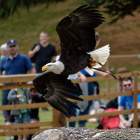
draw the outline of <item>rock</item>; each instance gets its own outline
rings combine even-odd
[[[38,134],[31,139],[34,140],[140,140],[140,129],[133,128],[127,129],[123,129],[105,130],[92,129],[82,128],[67,128],[61,127],[63,128],[49,129],[44,131]]]

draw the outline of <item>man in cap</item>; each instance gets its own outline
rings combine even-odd
[[[12,39],[7,41],[7,45],[9,53],[9,56],[4,58],[1,62],[0,60],[0,72],[2,73],[4,70],[5,74],[6,75],[21,74],[25,74],[31,72],[32,72],[32,65],[30,59],[26,56],[22,54],[19,53],[19,45],[18,45],[16,40]],[[8,99],[7,99],[9,91],[9,89],[5,90],[4,89],[2,96],[2,103],[3,105],[7,105],[8,103]],[[10,122],[10,117],[11,119],[10,112],[11,111],[6,111],[2,112],[4,113],[5,122]]]

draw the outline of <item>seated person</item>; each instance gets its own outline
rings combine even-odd
[[[133,107],[134,101],[133,96],[119,96],[118,99],[118,108],[119,110],[132,109]],[[125,92],[130,91],[134,89],[134,83],[132,77],[127,77],[120,80],[120,86],[121,92]],[[132,126],[133,116],[133,114],[128,114],[130,115],[120,115],[120,127],[123,128],[128,128]],[[140,102],[140,95],[138,95],[138,102]]]
[[[99,119],[99,124],[97,128],[100,129],[113,129],[121,127],[119,126],[120,124],[120,120],[119,115],[115,115],[117,116],[104,116]],[[106,107],[104,108],[104,112],[114,112],[118,110],[118,105],[117,98],[113,99],[107,103]]]

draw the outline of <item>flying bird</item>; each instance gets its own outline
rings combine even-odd
[[[95,50],[95,53],[94,50],[96,45],[95,34],[95,28],[102,24],[104,20],[104,17],[98,12],[100,11],[95,10],[94,7],[87,5],[83,5],[78,8],[65,17],[57,24],[56,29],[57,32],[59,36],[61,49],[61,54],[59,60],[53,63],[49,63],[43,66],[42,69],[43,73],[36,77],[33,81],[33,83],[38,92],[40,92],[44,97],[47,102],[55,108],[63,113],[67,116],[69,117],[73,115],[74,115],[70,110],[71,107],[78,108],[77,103],[74,101],[80,101],[84,100],[79,97],[82,93],[82,92],[78,85],[73,83],[69,80],[67,79],[70,74],[74,74],[78,72],[88,66],[90,68],[94,65],[98,64],[99,65],[104,65],[104,64],[107,59],[109,55],[109,45],[97,52],[102,52],[101,50],[107,50],[107,57],[104,57],[101,61],[100,57],[104,55],[98,56]]]

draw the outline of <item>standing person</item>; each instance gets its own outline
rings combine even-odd
[[[47,32],[41,32],[39,38],[39,42],[34,45],[28,53],[28,55],[31,59],[32,63],[34,63],[36,72],[39,73],[43,72],[42,71],[42,66],[43,66],[47,63],[51,62],[51,60],[52,60],[55,55],[56,57],[56,52],[55,48],[49,41],[49,37]],[[39,93],[37,93],[36,89],[31,89],[31,99],[32,103],[36,103],[43,102],[43,100]],[[32,122],[39,121],[39,109],[37,108],[33,109],[31,109],[31,118],[32,116],[31,120],[34,121]]]
[[[39,42],[34,45],[28,53],[28,54],[32,61],[35,65],[36,71],[38,73],[42,72],[42,66],[43,66],[47,63],[51,62],[52,59],[55,55],[56,57],[56,52],[55,48],[49,41],[48,33],[46,32],[42,32],[40,33]]]
[[[30,59],[26,56],[22,54],[20,54],[19,49],[19,44],[18,46],[17,41],[12,39],[12,40],[7,41],[8,50],[9,52],[9,56],[4,58],[4,60],[3,58],[1,62],[0,60],[0,68],[1,74],[4,70],[5,74],[5,75],[22,74],[31,73],[32,71],[32,65]],[[6,105],[9,104],[8,98],[8,94],[10,90],[8,89],[6,90],[4,90],[2,94],[2,105]],[[11,118],[10,111],[4,111],[3,113],[5,121],[5,123],[9,123]]]
[[[83,82],[79,83],[80,87],[82,91],[83,95],[87,96],[90,95],[95,95],[99,94],[99,85],[97,81],[93,81],[95,82],[91,82],[87,83],[88,82]],[[84,101],[79,103],[80,111],[79,110],[78,115],[85,115],[89,114],[90,111],[92,106],[94,105],[95,101]],[[89,77],[96,77],[96,73],[89,69],[90,68],[86,68],[80,71],[81,75],[80,74],[80,79],[84,79],[84,75],[86,79]],[[82,120],[78,122],[80,127],[85,127],[87,120]],[[96,102],[98,102],[97,100]]]
[[[95,95],[99,94],[99,89],[100,91],[99,85],[97,81],[91,82],[88,83],[87,80],[88,77],[96,77],[96,75],[99,75],[97,74],[104,76],[108,75],[108,74],[103,72],[95,71],[92,70],[87,67],[88,68],[86,68],[82,70],[78,73],[78,78],[80,79],[81,83],[79,83],[79,85],[82,91],[82,94],[86,96],[91,95]],[[90,111],[93,106],[95,107],[98,104],[99,107],[100,105],[99,101],[82,101],[84,102],[80,102],[78,105],[80,108],[80,110],[76,109],[70,108],[75,116],[81,115],[85,115],[89,114]],[[85,126],[87,122],[87,120],[80,120],[82,121],[78,121],[78,126],[81,127],[85,127]],[[67,125],[69,125],[69,127],[74,127],[76,126],[76,122],[71,122]],[[71,79],[73,78],[72,76],[72,75],[67,78]],[[74,75],[75,76],[74,79],[77,77]]]
[[[28,104],[29,102],[29,96],[27,92],[27,89],[22,88],[16,89],[18,88],[10,90],[8,96],[9,104],[13,105],[20,104]],[[11,123],[26,123],[26,124],[30,122],[30,115],[29,111],[31,110],[27,109],[20,109],[18,110],[11,110],[10,114],[11,116],[12,118],[13,116],[13,122]],[[29,140],[27,136],[17,136],[16,135],[15,140]]]
[[[31,103],[36,103],[45,102],[45,100],[41,94],[37,92],[35,88],[31,88],[29,92]],[[39,121],[39,109],[37,108],[33,108],[35,109],[31,109],[30,114],[31,119],[31,123]]]

